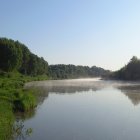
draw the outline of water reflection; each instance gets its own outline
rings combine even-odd
[[[35,115],[35,110],[30,110],[32,111],[24,112],[15,112],[16,120],[13,126],[13,130],[12,128],[13,134],[12,139],[15,140],[25,140],[29,138],[32,134],[33,132],[33,128],[26,128],[24,125],[24,123],[25,121],[30,119],[34,117]]]
[[[26,128],[24,125],[24,121],[21,119],[17,119],[13,127],[13,140],[25,140],[30,137],[33,131],[33,129],[31,128]]]
[[[38,101],[38,105],[41,105],[44,101],[47,97],[48,98],[50,93],[61,94],[74,94],[78,92],[80,93],[82,92],[86,92],[90,90],[93,91],[97,91],[102,89],[106,87],[107,87],[108,83],[97,79],[96,80],[94,79],[76,79],[74,80],[58,80],[42,81],[37,81],[28,83],[25,85],[25,89],[34,89],[38,91],[37,93]]]
[[[107,81],[99,80],[101,81],[89,80],[64,80],[60,81],[54,81],[36,82],[32,82],[25,85],[25,88],[35,88],[39,91],[38,96],[38,101],[40,105],[37,109],[36,115],[31,119],[26,120],[24,124],[27,128],[31,126],[35,130],[31,137],[26,139],[31,140],[37,140],[41,138],[43,140],[49,139],[50,140],[69,140],[73,139],[78,140],[88,140],[92,139],[101,140],[107,139],[130,140],[134,139],[139,140],[140,134],[137,130],[140,130],[140,126],[139,121],[140,113],[139,106],[134,108],[133,105],[138,105],[140,102],[140,84],[132,82],[112,81]]]
[[[24,121],[29,119],[35,116],[36,110],[34,108],[33,110],[26,112],[15,112],[16,119],[19,120],[19,119]]]
[[[106,82],[99,80],[101,81],[95,81],[94,79],[92,80],[89,79],[89,80],[60,80],[40,81],[42,82],[31,82],[26,84],[25,87],[26,88],[34,88],[39,89],[40,92],[41,90],[42,95],[45,94],[45,95],[51,92],[60,93],[72,93],[84,91],[88,91],[90,90],[95,91],[100,90],[105,87],[106,87],[107,82],[105,83]]]
[[[140,103],[140,85],[131,85],[127,86],[121,86],[117,88],[120,89],[122,93],[124,93],[130,100],[133,104],[134,105],[136,106],[137,105]]]
[[[70,94],[78,92],[83,92],[91,90],[93,91],[97,91],[103,89],[100,87],[89,87],[75,86],[53,86],[49,87],[38,87],[37,89],[41,91],[43,93],[40,95],[46,96],[44,97],[48,96],[48,93],[55,93],[58,94],[56,93],[63,94]],[[46,93],[45,94],[45,95],[42,94]]]
[[[104,89],[102,88],[112,87],[116,89],[118,89],[130,99],[133,104],[134,105],[138,105],[140,102],[140,83],[138,82],[132,82],[114,81],[106,81],[98,79],[92,78],[94,79],[83,79],[65,80],[59,80],[41,81],[38,82],[38,81],[27,83],[25,86],[25,88],[36,88],[34,89],[38,90],[38,104],[40,104],[40,106],[47,97],[48,99],[49,93],[64,94],[70,94],[78,92],[85,92],[90,90],[94,91],[98,91]]]

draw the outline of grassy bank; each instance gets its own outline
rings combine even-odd
[[[23,89],[23,87],[26,82],[40,80],[46,80],[47,78],[47,76],[41,76],[35,77],[25,76],[18,73],[1,73],[0,76],[0,140],[8,140],[11,135],[14,121],[14,113],[17,112],[27,112],[35,108],[37,104],[36,100],[37,96],[36,97],[35,91],[31,90],[27,90]]]
[[[12,129],[14,121],[14,115],[12,109],[12,104],[6,101],[2,100],[0,100],[0,140],[6,140],[10,139],[10,138],[12,134]]]

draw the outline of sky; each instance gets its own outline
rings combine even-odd
[[[106,69],[113,70],[117,70],[126,64],[134,55],[140,58],[140,0],[0,0],[0,37],[6,37],[14,40],[18,40],[23,43],[34,53],[48,61],[49,64],[69,64],[91,66],[95,65]]]

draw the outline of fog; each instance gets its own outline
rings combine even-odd
[[[140,85],[140,82],[133,82],[131,81],[127,82],[123,81],[107,80],[103,80],[100,78],[81,78],[83,79],[78,79],[60,80],[53,80],[41,81],[37,81],[26,83],[24,88],[26,89],[31,88],[35,88],[40,89],[46,92],[66,93],[72,93],[84,91],[88,91],[90,90],[95,91],[100,90],[104,88],[110,88],[110,87],[120,89],[123,93],[125,89],[125,92],[131,92],[132,88],[132,87],[136,86],[137,87]],[[139,88],[135,88],[137,89]],[[126,91],[127,89],[128,91]]]

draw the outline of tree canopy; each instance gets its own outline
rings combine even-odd
[[[0,71],[4,71],[9,72],[17,71],[21,73],[21,74],[34,76],[39,75],[48,75],[53,79],[64,79],[71,78],[90,77],[96,77],[105,75],[109,73],[109,71],[105,70],[102,68],[94,66],[92,67],[84,66],[66,65],[62,64],[56,65],[52,65],[48,66],[47,60],[46,62],[43,57],[39,57],[31,52],[30,51],[27,46],[26,46],[18,41],[15,41],[11,39],[4,38],[0,38]]]
[[[93,67],[83,66],[67,65],[61,64],[57,64],[59,65],[50,65],[49,68],[49,76],[53,78],[54,79],[60,79],[75,78],[93,77],[97,77],[105,75],[106,75],[110,72],[107,70],[105,70],[102,68],[94,66]]]
[[[48,65],[47,61],[45,61],[41,56],[41,58],[34,54],[30,52],[30,50],[23,44],[18,41],[15,41],[10,39],[4,38],[0,38],[0,70],[8,72],[14,71],[18,71],[23,74],[28,75],[36,76],[37,75],[48,74]]]
[[[113,73],[111,77],[116,79],[125,80],[140,80],[140,59],[139,59],[135,56],[133,56],[130,60],[127,65],[124,66],[124,67],[117,71]]]

